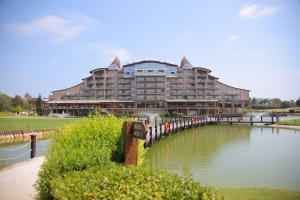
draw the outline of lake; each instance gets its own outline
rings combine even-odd
[[[0,169],[9,165],[20,162],[30,159],[30,143],[29,141],[27,142],[16,142],[12,143],[0,144]],[[37,156],[41,156],[44,155],[50,143],[50,140],[37,140],[36,148],[37,152],[36,151]]]
[[[191,176],[193,179],[209,185],[220,187],[255,187],[276,188],[300,191],[300,130],[283,129],[244,125],[208,125],[199,128],[195,128],[179,132],[165,138],[154,145],[147,151],[147,165],[152,168],[161,169],[176,173],[183,176]]]

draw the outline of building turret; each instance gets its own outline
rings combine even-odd
[[[108,69],[111,70],[120,70],[121,69],[121,65],[120,61],[118,57],[115,57],[115,58],[111,64],[109,65]]]
[[[192,69],[193,67],[189,62],[185,56],[184,56],[181,61],[180,66],[181,68],[186,69]]]

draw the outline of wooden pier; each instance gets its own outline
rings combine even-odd
[[[192,117],[170,118],[162,118],[159,123],[156,119],[152,124],[146,119],[137,119],[137,121],[143,121],[148,127],[147,133],[144,145],[145,148],[149,148],[156,142],[163,138],[182,130],[188,129],[190,128],[204,126],[208,124],[231,124],[229,125],[238,124],[247,124],[251,125],[258,124],[273,124],[279,121],[279,116],[274,115],[270,116],[262,116],[257,119],[257,118],[250,116],[251,117],[236,116],[213,115],[209,116]]]

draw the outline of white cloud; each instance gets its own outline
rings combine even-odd
[[[239,41],[239,35],[235,34],[231,35],[230,35],[224,40],[228,43],[235,43]]]
[[[265,5],[250,3],[248,3],[248,4],[241,8],[240,13],[239,11],[239,16],[242,18],[248,19],[252,19],[265,16],[270,16],[275,14],[279,12],[283,7],[282,5]]]
[[[108,65],[117,55],[123,65],[127,63],[132,62],[137,59],[132,55],[128,49],[120,47],[117,47],[111,44],[105,43],[95,42],[93,43],[86,44],[84,45],[80,45],[74,46],[73,51],[77,54],[83,56],[88,54],[89,56],[96,57],[104,63],[102,64],[106,64]]]
[[[25,22],[16,22],[5,25],[7,29],[14,34],[20,36],[44,35],[46,35],[56,42],[62,42],[69,39],[74,38],[87,30],[87,28],[90,23],[95,21],[86,16],[78,15],[72,16],[72,18],[64,18],[59,16],[53,15],[48,15],[37,18],[31,21]]]

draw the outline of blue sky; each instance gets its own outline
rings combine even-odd
[[[135,61],[150,59],[170,62],[179,64],[182,57],[186,56],[192,65],[205,67],[212,70],[212,74],[219,77],[222,82],[235,86],[251,90],[250,97],[278,97],[284,99],[297,99],[300,95],[300,1],[294,0],[259,1],[245,1],[241,0],[229,1],[177,1],[171,0],[133,1],[26,1],[0,0],[0,91],[12,95],[28,92],[34,96],[40,94],[47,97],[51,91],[71,86],[80,82],[82,78],[88,76],[90,70],[98,67],[108,66],[117,54],[123,64]]]

